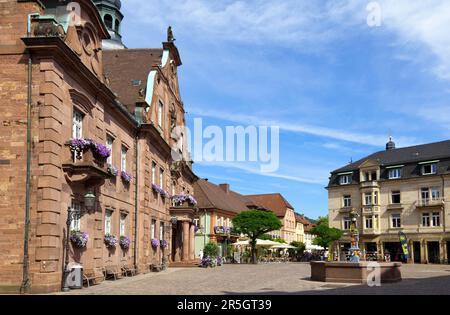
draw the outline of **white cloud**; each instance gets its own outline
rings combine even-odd
[[[279,126],[281,130],[298,133],[306,134],[349,142],[382,147],[386,144],[387,139],[387,135],[380,135],[360,133],[326,127],[303,124],[300,122],[292,122],[272,120],[260,117],[214,110],[208,110],[193,108],[191,107],[190,113],[203,117],[207,117],[234,122],[241,124],[250,125]],[[407,146],[417,144],[417,139],[410,137],[398,137],[396,140],[400,146]]]
[[[292,175],[288,175],[285,173],[274,173],[261,172],[258,164],[254,169],[249,163],[225,162],[198,162],[197,164],[204,166],[210,166],[221,167],[230,169],[236,169],[252,174],[259,175],[265,177],[269,177],[283,179],[296,182],[311,184],[322,185],[326,185],[328,176],[329,174],[329,170],[317,169],[312,170],[310,167],[308,170],[302,170],[298,168],[294,170],[287,172]],[[307,172],[313,176],[301,176],[293,175],[291,174],[300,173],[303,171]]]

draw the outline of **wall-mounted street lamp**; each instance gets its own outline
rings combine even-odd
[[[96,200],[96,197],[94,193],[92,192],[88,192],[84,197],[84,201],[86,208],[90,209],[94,208]]]

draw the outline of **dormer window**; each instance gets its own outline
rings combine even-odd
[[[432,175],[437,174],[437,162],[438,161],[434,162],[423,163],[421,167],[421,171],[422,175]]]
[[[342,174],[341,176],[340,174],[339,181],[340,185],[347,185],[352,183],[352,174]]]
[[[400,179],[402,176],[402,168],[400,167],[396,167],[398,168],[393,168],[389,169],[388,174],[388,178],[391,179]]]

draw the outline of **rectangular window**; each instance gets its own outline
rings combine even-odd
[[[124,146],[122,146],[121,153],[121,170],[126,172],[127,170],[127,153],[128,149]]]
[[[164,106],[162,102],[160,101],[158,105],[158,112],[157,116],[158,122],[158,126],[162,128],[163,126],[163,112]]]
[[[432,226],[437,227],[439,227],[441,225],[440,214],[439,212],[434,212],[432,215]]]
[[[431,190],[431,197],[433,201],[437,201],[440,200],[441,192],[440,194],[441,190],[439,187],[432,187]]]
[[[151,173],[152,179],[152,184],[156,184],[156,163],[154,162],[152,162],[152,171],[151,169],[152,175]]]
[[[106,140],[106,144],[107,148],[111,151],[111,155],[107,158],[107,163],[110,165],[114,164],[113,163],[113,145],[114,139],[110,136],[108,135]]]
[[[369,206],[373,205],[372,198],[372,193],[365,193],[365,205]]]
[[[426,205],[427,204],[429,203],[430,197],[429,188],[422,188],[421,191],[421,196],[422,204]]]
[[[160,185],[164,190],[164,169],[162,168],[160,168]]]
[[[352,175],[341,175],[340,178],[340,185],[344,185],[351,184],[352,179],[351,176]]]
[[[372,229],[373,227],[373,217],[366,217],[365,221],[365,225],[366,229]]]
[[[345,195],[343,198],[343,203],[344,207],[351,207],[352,203],[351,205],[351,196],[349,195]]]
[[[156,220],[153,219],[151,222],[151,238],[154,239],[156,238]]]
[[[435,163],[431,164],[427,164],[422,166],[422,175],[432,175],[437,173],[437,164]]]
[[[393,168],[395,169],[390,169],[389,172],[388,177],[389,175],[389,179],[398,179],[402,177],[402,169],[400,168]]]
[[[430,227],[430,214],[428,213],[423,213],[422,216],[422,226],[426,227]]]
[[[107,234],[111,234],[111,227],[112,215],[112,211],[108,210],[106,210],[105,215],[105,235]]]
[[[160,240],[164,240],[165,239],[164,236],[165,229],[164,228],[164,222],[160,222],[160,226],[159,230],[160,234]]]
[[[393,214],[391,218],[392,222],[392,228],[401,228],[401,215],[399,214]]]
[[[80,231],[81,229],[81,206],[79,202],[74,200],[72,200],[72,204],[73,216],[71,223],[71,231]]]
[[[121,214],[120,219],[120,236],[126,236],[126,216],[125,214]]]
[[[78,111],[74,110],[73,113],[73,125],[72,138],[74,139],[78,139],[83,138],[83,131],[82,127],[83,123],[83,115]]]
[[[351,226],[351,219],[347,217],[348,218],[344,218],[343,221],[343,226],[344,230],[350,230]]]
[[[374,193],[374,205],[378,205],[379,204],[378,199],[378,193],[376,190]]]
[[[392,191],[391,196],[391,203],[394,204],[401,204],[401,192],[399,191]]]

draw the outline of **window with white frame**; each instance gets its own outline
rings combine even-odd
[[[431,224],[430,219],[430,214],[428,213],[423,213],[422,216],[422,226],[426,227],[430,227]]]
[[[391,168],[393,169],[389,169],[388,174],[389,179],[398,179],[402,177],[402,168]]]
[[[72,207],[73,215],[71,223],[71,231],[80,231],[81,229],[81,205],[78,201],[74,200],[72,200]]]
[[[111,231],[112,213],[114,213],[110,210],[106,210],[105,213],[105,235],[110,234],[111,234]]]
[[[429,190],[431,190],[431,197],[433,201],[435,201],[439,200],[441,195],[441,191],[440,187],[433,187]]]
[[[350,174],[344,174],[346,175],[341,175],[339,179],[340,186],[341,185],[346,185],[351,184],[352,180],[352,175]]]
[[[347,207],[351,207],[352,204],[351,199],[351,195],[345,195],[343,198],[343,206],[349,208]]]
[[[165,231],[164,222],[160,222],[159,232],[160,234],[160,240],[164,240],[165,239],[164,235]]]
[[[371,216],[369,216],[365,218],[365,228],[368,229],[373,229],[373,217]]]
[[[399,214],[392,214],[391,219],[391,227],[394,228],[401,228],[401,215]]]
[[[391,204],[401,204],[401,192],[399,191],[392,191],[391,194]]]
[[[83,114],[80,112],[74,109],[73,114],[73,119],[72,138],[74,139],[78,139],[83,138]]]
[[[160,101],[159,100],[158,109],[157,118],[158,126],[162,128],[163,126],[163,114],[164,106],[162,102]]]
[[[156,167],[157,167],[155,162],[152,162],[152,168],[151,170],[152,174],[151,172],[152,180],[152,184],[156,184]]]
[[[437,163],[432,163],[428,164],[422,165],[422,175],[432,175],[437,174]]]
[[[374,205],[378,205],[379,204],[378,201],[378,193],[376,190],[374,193]]]
[[[106,145],[108,149],[109,149],[111,153],[109,157],[107,159],[107,163],[110,165],[114,164],[113,163],[113,146],[114,138],[108,135],[107,136],[106,141]]]
[[[121,152],[121,170],[125,172],[127,171],[127,154],[128,150],[127,147],[126,147],[122,145]]]
[[[441,224],[440,213],[438,212],[433,212],[432,214],[432,218],[431,222],[433,227],[439,227]]]
[[[160,185],[163,189],[164,187],[164,178],[165,172],[163,168],[160,168],[160,180],[159,178]]]
[[[373,205],[372,193],[366,193],[364,194],[365,200],[365,204],[366,206],[370,206]]]
[[[343,220],[343,229],[346,230],[350,230],[351,226],[351,219],[349,217],[345,217]]]
[[[126,221],[127,215],[125,214],[121,214],[120,219],[120,236],[126,236]]]
[[[156,238],[156,220],[152,219],[151,224],[151,238],[154,239]]]

